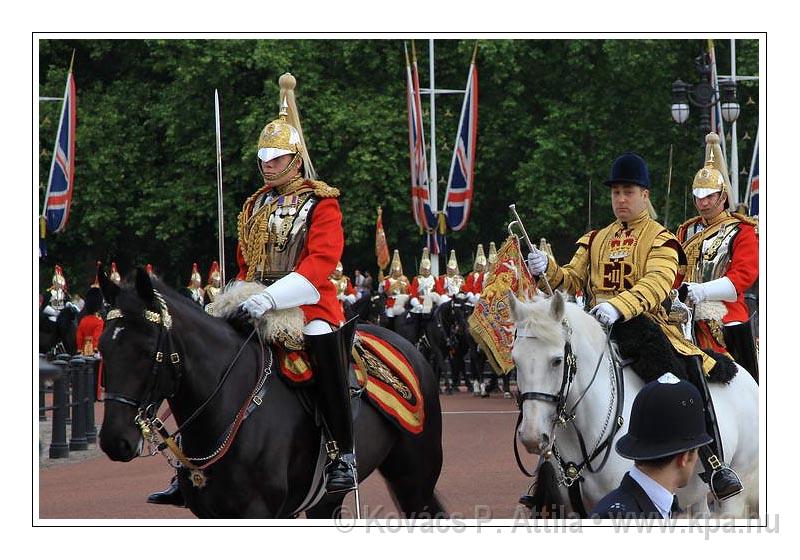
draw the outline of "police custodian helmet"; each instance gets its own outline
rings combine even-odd
[[[625,458],[642,461],[659,459],[694,449],[711,442],[712,438],[706,431],[706,427],[703,403],[700,393],[691,383],[680,380],[671,373],[667,373],[642,388],[633,402],[628,433],[621,437],[616,444],[616,451]]]

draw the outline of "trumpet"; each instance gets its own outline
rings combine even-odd
[[[528,246],[530,252],[532,252],[536,249],[527,233],[519,215],[516,209],[516,204],[510,204],[509,208],[515,219],[508,224],[508,232],[512,235],[517,235],[513,230],[513,226],[516,225],[522,234],[522,235]],[[549,295],[552,296],[554,292],[551,287],[545,273],[542,276]]]

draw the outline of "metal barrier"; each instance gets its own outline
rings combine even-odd
[[[49,458],[68,458],[70,451],[88,450],[89,446],[97,443],[97,430],[95,424],[94,406],[96,394],[97,372],[100,361],[92,357],[62,355],[49,362],[40,357],[39,370],[40,377],[39,414],[40,421],[47,421],[47,411],[52,411],[52,438],[49,450]],[[48,381],[52,381],[53,406],[46,406],[46,394],[50,391],[45,387]],[[72,426],[69,442],[67,442],[66,427],[68,423]]]

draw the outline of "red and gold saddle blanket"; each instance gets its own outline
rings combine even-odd
[[[418,378],[412,366],[401,352],[386,341],[362,331],[357,331],[352,353],[356,378],[359,386],[366,389],[368,400],[385,416],[404,431],[412,435],[422,434],[425,419],[424,401]],[[306,353],[301,351],[292,351],[279,347],[275,348],[282,376],[293,385],[302,386],[313,381],[313,373]]]

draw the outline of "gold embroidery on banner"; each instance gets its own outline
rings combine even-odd
[[[355,341],[354,348],[363,361],[370,375],[392,387],[399,394],[406,400],[410,400],[412,396],[410,389],[391,372],[388,367],[369,351],[364,348],[360,341]]]

